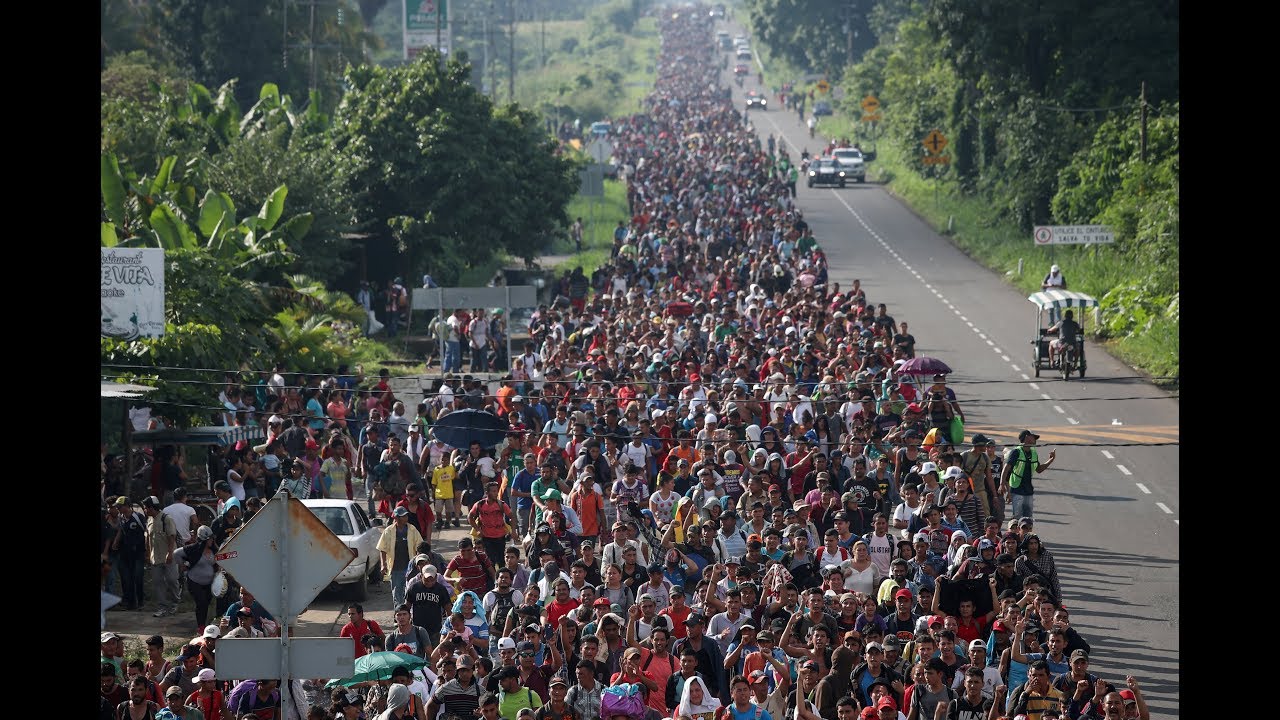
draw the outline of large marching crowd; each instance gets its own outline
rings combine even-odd
[[[842,288],[787,185],[793,160],[783,145],[765,147],[724,86],[711,17],[700,7],[663,8],[657,85],[638,114],[614,122],[610,138],[624,168],[631,219],[618,225],[611,261],[589,275],[578,268],[564,278],[556,301],[533,314],[529,341],[495,391],[476,378],[451,374],[423,398],[413,419],[382,379],[368,390],[344,377],[299,381],[302,397],[342,406],[340,417],[289,410],[301,398],[269,385],[247,421],[267,430],[264,446],[229,448],[214,522],[169,511],[182,497],[113,500],[104,521],[104,560],[115,557],[126,605],[142,606],[145,564],[152,568],[158,617],[175,612],[180,569],[197,604],[197,638],[168,656],[160,635],[146,639],[148,659],[122,663],[123,638],[102,633],[102,718],[274,719],[699,720],[965,720],[1150,717],[1136,677],[1109,682],[1090,672],[1090,645],[1073,626],[1052,554],[1035,529],[1034,478],[1055,460],[1039,457],[1030,429],[1002,453],[983,435],[964,436],[964,411],[945,374],[921,371],[908,323],[867,298],[857,279]],[[364,480],[369,513],[388,520],[378,548],[392,592],[394,626],[381,628],[354,602],[341,635],[352,638],[358,664],[395,652],[382,675],[324,683],[295,680],[291,707],[281,709],[278,680],[220,680],[215,662],[217,639],[278,634],[274,619],[234,578],[221,598],[213,597],[216,550],[283,484],[296,494],[354,498],[352,478]],[[449,413],[477,409],[500,418],[506,438],[496,446],[449,447],[431,428]],[[450,559],[433,549],[433,534],[451,526],[471,529]]]

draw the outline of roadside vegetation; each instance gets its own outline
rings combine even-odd
[[[1023,290],[1036,291],[1051,262],[1061,265],[1072,289],[1092,294],[1103,303],[1099,338],[1123,361],[1153,376],[1158,384],[1176,388],[1179,375],[1179,176],[1178,17],[1175,3],[1126,2],[1084,9],[1065,0],[1032,6],[1010,1],[975,5],[954,0],[888,0],[855,8],[853,16],[821,0],[786,0],[787,12],[779,12],[781,0],[742,0],[735,16],[750,23],[754,48],[779,64],[765,69],[770,88],[817,73],[843,91],[841,100],[829,95],[837,114],[820,120],[819,127],[827,136],[847,137],[877,152],[869,173],[967,253]],[[1107,246],[1036,248],[1030,239],[1035,225],[1108,225],[1117,241]],[[949,138],[947,165],[924,165],[922,139],[935,128]],[[858,103],[869,94],[879,99],[881,119],[874,137]],[[850,59],[842,34],[821,33],[822,28],[843,28],[848,21],[859,32]],[[1117,33],[1114,17],[1130,18]],[[808,90],[814,83],[797,82],[797,88]]]

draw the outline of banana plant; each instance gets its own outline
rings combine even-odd
[[[103,246],[125,245],[159,247],[171,250],[180,248],[193,249],[202,247],[216,257],[233,261],[238,269],[254,263],[270,266],[284,265],[294,257],[291,248],[305,236],[315,219],[311,213],[304,213],[282,220],[288,189],[284,183],[271,192],[256,214],[237,220],[235,205],[227,193],[208,189],[199,203],[195,203],[195,187],[175,177],[176,156],[165,157],[154,177],[135,178],[128,170],[122,170],[116,157],[108,152],[101,159],[101,178],[104,221],[101,228]]]

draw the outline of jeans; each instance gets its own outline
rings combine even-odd
[[[387,328],[388,337],[396,337],[398,334],[399,311],[387,311],[386,315],[387,317],[386,330]]]
[[[472,347],[471,364],[471,372],[486,372],[488,368],[487,355],[487,347]]]
[[[189,590],[195,603],[195,613],[198,626],[203,627],[207,625],[209,614],[209,609],[213,599],[211,589],[211,585],[203,585],[188,579],[187,584]]]
[[[518,525],[517,531],[522,538],[529,533],[533,506],[531,506],[523,509],[517,508],[515,513]]]
[[[444,372],[458,372],[461,368],[461,349],[459,341],[445,341],[445,353],[442,368]]]
[[[1034,518],[1034,495],[1021,495],[1016,493],[1012,495],[1012,512],[1013,516],[1019,518],[1023,517]]]
[[[141,552],[131,557],[125,553],[121,553],[118,563],[121,578],[123,605],[128,609],[135,609],[141,607],[145,599],[144,580],[144,562]]]
[[[393,568],[390,573],[390,578],[392,597],[392,606],[393,610],[401,605],[405,603],[406,593],[406,582],[404,576],[407,569],[403,568],[397,569]]]
[[[155,595],[155,600],[159,609],[176,610],[179,597],[178,592],[178,568],[176,563],[151,565],[151,573]]]

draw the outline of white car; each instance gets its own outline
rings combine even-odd
[[[831,155],[845,172],[845,176],[858,182],[865,182],[866,178],[865,159],[859,150],[851,148],[836,148]]]
[[[364,509],[358,502],[344,499],[305,499],[301,502],[352,550],[354,555],[349,565],[340,572],[328,589],[335,590],[348,585],[355,600],[363,600],[367,597],[368,581],[381,581],[381,557],[376,547],[383,528],[371,524]]]

